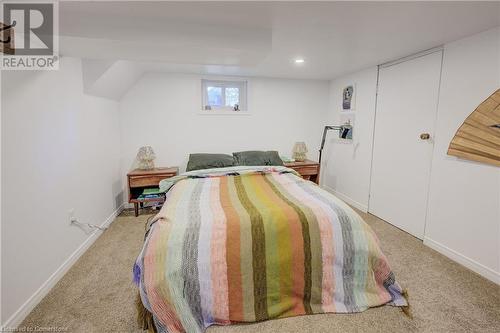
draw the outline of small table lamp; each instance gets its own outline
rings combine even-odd
[[[296,161],[300,162],[305,161],[306,157],[306,153],[308,152],[305,142],[296,142],[293,148],[293,157]]]
[[[139,162],[139,169],[147,170],[155,168],[154,167],[154,160],[156,157],[154,152],[151,146],[144,146],[139,149],[137,156],[137,158]]]

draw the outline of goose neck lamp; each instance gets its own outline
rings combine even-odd
[[[324,129],[321,144],[319,151],[319,164],[321,168],[322,151],[324,147],[326,139],[327,131],[332,130],[340,131],[339,132],[339,138],[342,139],[352,140],[352,126],[349,121],[343,125],[337,126],[325,126]]]

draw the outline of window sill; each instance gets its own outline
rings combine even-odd
[[[234,116],[232,115],[240,116],[244,115],[247,116],[251,114],[249,111],[240,111],[220,110],[206,110],[208,111],[203,110],[198,113],[200,115],[229,115]]]

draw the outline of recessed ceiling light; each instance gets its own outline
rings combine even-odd
[[[293,61],[297,64],[302,64],[306,61],[302,58],[298,58]]]

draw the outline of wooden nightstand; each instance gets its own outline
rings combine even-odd
[[[153,188],[158,187],[161,180],[175,176],[178,174],[178,167],[169,167],[167,168],[156,168],[149,170],[144,170],[136,169],[127,174],[129,193],[129,203],[134,203],[135,214],[136,218],[139,214],[139,203],[141,208],[145,202],[164,202],[164,197],[158,198],[137,199],[142,193],[145,188]]]
[[[293,169],[299,173],[303,178],[319,184],[319,163],[311,160],[306,160],[302,162],[295,161],[297,162],[290,162],[284,163],[284,166]]]

